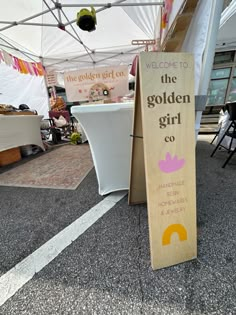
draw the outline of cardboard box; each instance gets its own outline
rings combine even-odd
[[[21,155],[19,147],[10,149],[0,152],[0,166],[4,166],[18,161],[21,160]]]

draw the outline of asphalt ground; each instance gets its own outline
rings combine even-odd
[[[227,152],[217,152],[213,158],[208,157],[213,149],[206,137],[200,136],[197,145],[196,155],[197,167],[197,215],[198,237],[198,259],[160,270],[153,271],[150,264],[147,212],[146,205],[128,206],[126,196],[28,282],[12,297],[7,300],[0,308],[0,315],[35,314],[39,315],[60,314],[102,314],[132,314],[136,315],[151,314],[181,315],[194,314],[236,314],[236,193],[236,154],[224,170],[221,167],[227,155]],[[43,244],[103,199],[104,197],[99,196],[95,172],[92,170],[76,191],[4,187],[0,187],[0,235],[1,239],[0,256],[0,272],[1,276]]]

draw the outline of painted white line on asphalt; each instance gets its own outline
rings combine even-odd
[[[0,306],[2,305],[20,289],[26,283],[33,278],[33,276],[41,270],[55,258],[68,246],[81,235],[109,210],[128,193],[123,191],[121,192],[116,192],[111,194],[63,230],[56,235],[14,267],[2,276],[0,278]]]

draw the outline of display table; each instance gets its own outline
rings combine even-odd
[[[130,162],[131,154],[131,141],[133,114],[133,103],[113,103],[111,104],[102,104],[75,106],[71,107],[71,112],[81,125],[85,132],[90,145],[91,152],[99,185],[99,194],[104,195],[116,191],[129,189]],[[74,163],[79,163],[79,156],[78,161],[74,161]]]
[[[40,123],[43,117],[42,115],[0,115],[0,152],[13,148],[26,145],[36,145],[42,148],[42,150],[45,150],[42,140],[41,136],[40,127]]]

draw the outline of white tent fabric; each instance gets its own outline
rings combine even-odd
[[[130,45],[132,40],[146,39],[154,39],[155,29],[155,24],[158,17],[159,6],[148,6],[126,7],[113,7],[105,9],[101,11],[102,7],[94,7],[97,11],[97,27],[95,32],[85,32],[79,29],[75,23],[67,25],[70,22],[75,20],[77,12],[82,8],[80,4],[84,1],[66,0],[59,1],[62,4],[62,10],[59,15],[57,8],[51,11],[47,8],[55,8],[54,1],[48,0],[31,2],[24,0],[8,0],[4,5],[4,10],[0,10],[0,21],[6,22],[20,21],[43,11],[50,11],[31,20],[28,20],[22,24],[12,27],[7,23],[0,23],[0,48],[2,43],[7,51],[24,59],[22,54],[11,49],[11,45],[23,50],[29,58],[37,59],[40,56],[43,63],[48,69],[52,68],[58,70],[85,68],[96,66],[101,66],[130,63],[138,50],[143,50],[143,46],[139,47]],[[57,27],[60,21],[66,27],[65,31]],[[92,0],[88,4],[101,4],[100,0]],[[75,4],[77,3],[79,7],[63,7],[65,5]],[[33,25],[25,25],[28,23],[39,23],[45,26]],[[129,3],[140,3],[140,0],[130,0]],[[126,1],[115,1],[111,1],[112,4]],[[148,2],[158,2],[152,0]]]
[[[26,104],[32,109],[37,111],[40,115],[44,115],[44,119],[48,117],[48,98],[45,83],[44,77],[28,75],[24,75],[18,72],[12,68],[0,62],[0,104],[7,104],[12,105],[18,108],[20,104]]]
[[[208,30],[210,18],[212,11],[212,1],[201,1],[198,6],[195,13],[194,18],[193,18],[188,31],[184,42],[182,46],[182,51],[189,52],[194,54],[195,66],[194,72],[195,78],[194,76],[195,82],[195,95],[199,95],[199,83],[201,74],[202,66],[202,58],[204,51],[207,39]]]
[[[161,20],[161,13],[160,6],[149,6],[145,7],[139,6],[133,6],[131,7],[123,7],[123,9],[128,15],[135,24],[143,31],[147,38],[148,39],[154,39],[159,38],[159,32]],[[146,2],[142,0],[132,0],[134,1],[129,1],[129,3],[140,4]]]
[[[236,19],[236,0],[232,0],[228,7],[224,10],[221,16],[220,25],[217,41],[216,48],[218,51],[223,50],[232,50],[236,49],[236,37],[235,33]]]

